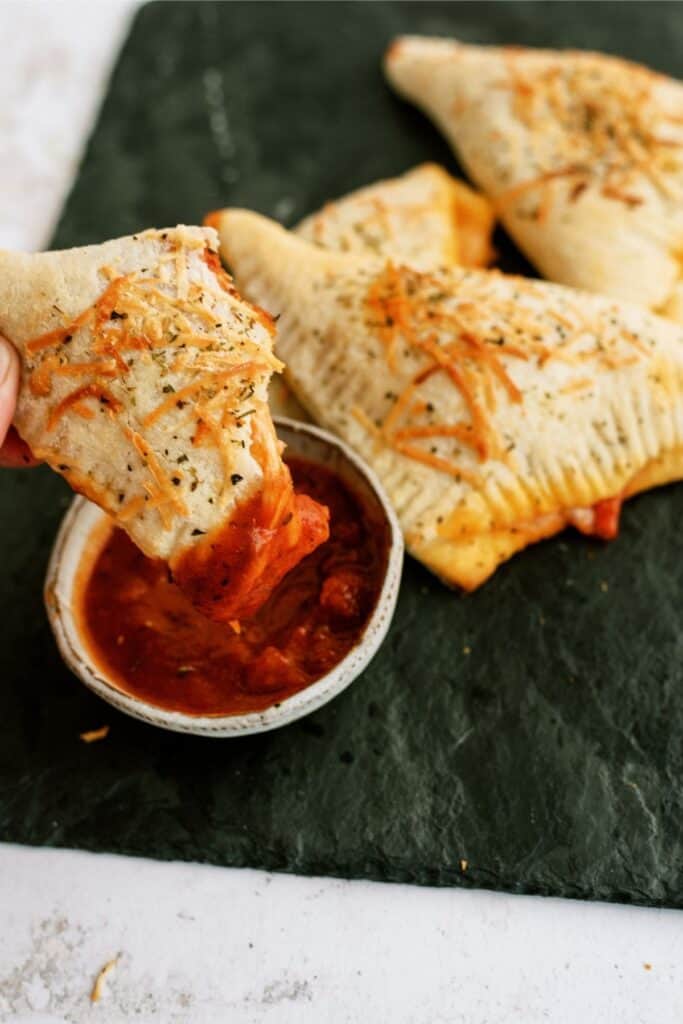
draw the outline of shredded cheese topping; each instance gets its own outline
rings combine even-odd
[[[683,192],[683,90],[675,102],[663,102],[659,89],[663,84],[672,90],[675,83],[638,65],[591,53],[567,53],[551,59],[512,50],[505,53],[506,75],[496,85],[509,92],[512,114],[529,131],[525,144],[538,172],[497,195],[497,207],[506,207],[523,199],[533,201],[529,215],[540,222],[546,220],[562,185],[568,202],[576,202],[587,188],[595,185],[604,196],[632,208],[643,204],[647,185],[664,201],[680,202]]]
[[[610,305],[590,314],[571,293],[558,288],[552,297],[546,287],[521,278],[505,278],[516,285],[511,298],[496,291],[496,274],[480,275],[462,271],[455,287],[452,275],[426,274],[388,263],[383,272],[372,281],[364,298],[365,324],[381,342],[391,374],[408,381],[398,394],[388,393],[391,404],[382,421],[376,423],[357,405],[351,414],[374,438],[406,456],[479,487],[482,476],[472,465],[472,457],[463,465],[462,457],[465,450],[480,464],[492,459],[506,461],[510,447],[496,426],[495,413],[501,400],[514,405],[522,403],[525,397],[510,372],[513,363],[534,361],[541,368],[552,358],[577,369],[577,376],[559,388],[558,394],[586,391],[595,383],[585,371],[612,370],[650,356],[652,339],[627,328]],[[460,397],[457,408],[464,408],[467,418],[450,421],[426,399],[424,384],[437,373],[446,377]],[[436,439],[453,443],[452,457],[433,446]]]

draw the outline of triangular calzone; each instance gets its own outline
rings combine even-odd
[[[381,256],[419,268],[456,265],[483,266],[492,261],[491,236],[495,219],[490,202],[463,182],[454,178],[437,164],[423,164],[396,178],[379,181],[328,203],[318,212],[306,218],[294,231],[302,237],[329,250]]]
[[[595,53],[465,45],[454,40],[408,37],[396,39],[385,57],[386,76],[398,92],[421,107],[443,130],[474,182],[493,200],[504,225],[532,262],[549,279],[643,305],[676,318],[681,316],[683,293],[680,285],[683,253],[683,84],[624,60]]]
[[[243,211],[225,211],[219,222],[221,249],[244,293],[280,316],[278,348],[298,394],[316,420],[341,435],[367,459],[381,478],[399,514],[410,551],[446,581],[471,589],[483,582],[501,562],[531,542],[553,534],[572,522],[584,531],[608,537],[615,533],[621,498],[683,476],[683,335],[676,325],[641,309],[558,286],[481,270],[452,269],[422,272],[384,262],[324,253],[258,215]]]
[[[37,457],[45,460],[78,490],[105,509],[147,554],[168,560],[178,581],[203,611],[218,619],[236,618],[254,611],[276,580],[326,535],[326,513],[313,502],[294,495],[267,406],[267,385],[272,372],[281,366],[271,352],[275,325],[266,313],[241,299],[219,261],[214,230],[181,227],[162,231],[153,230],[91,247],[32,255],[0,251],[0,331],[17,347],[22,359],[22,385],[15,417],[16,426]]]

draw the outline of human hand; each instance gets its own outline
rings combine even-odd
[[[14,413],[19,386],[20,372],[19,357],[11,344],[0,335],[0,467],[22,467],[36,464],[30,449],[10,424]]]

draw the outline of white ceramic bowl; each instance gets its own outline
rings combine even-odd
[[[386,520],[389,528],[389,549],[386,573],[378,601],[359,642],[331,671],[301,691],[262,711],[235,715],[197,716],[164,709],[122,691],[103,669],[95,664],[80,633],[74,610],[74,593],[79,568],[87,542],[94,530],[107,517],[103,511],[82,497],[75,498],[62,521],[52,552],[46,577],[44,595],[48,617],[62,656],[70,669],[93,691],[120,710],[153,725],[175,731],[213,737],[232,737],[274,729],[304,716],[325,704],[348,686],[366,667],[384,639],[393,615],[399,588],[403,558],[403,541],[399,524],[382,488],[371,469],[341,441],[319,428],[290,419],[277,418],[278,436],[286,443],[289,452],[329,466],[351,484],[370,507]]]

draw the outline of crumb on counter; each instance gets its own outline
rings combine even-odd
[[[110,729],[110,725],[103,725],[101,728],[84,732],[79,734],[81,741],[82,741],[88,744],[102,740],[108,736]]]
[[[104,965],[99,972],[96,978],[90,994],[90,999],[92,1003],[99,1002],[103,994],[103,989],[104,983],[107,977],[113,970],[117,964],[121,954],[118,954]]]

